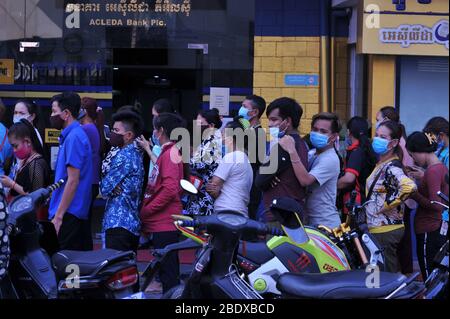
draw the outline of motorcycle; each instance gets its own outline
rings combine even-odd
[[[9,211],[7,232],[10,242],[10,259],[6,275],[0,282],[0,299],[20,299],[93,298],[106,299],[123,298],[136,292],[139,276],[134,252],[122,252],[108,249],[87,252],[66,250],[58,251],[58,244],[56,232],[52,222],[37,222],[35,209],[42,203],[49,198],[52,192],[63,185],[65,180],[61,180],[51,186],[37,190],[29,194],[18,197],[10,204]],[[1,194],[0,205],[3,209],[3,213],[8,215],[4,194]]]
[[[421,273],[416,273],[408,278],[402,274],[381,272],[375,268],[363,270],[353,270],[336,273],[322,274],[291,274],[287,273],[280,276],[277,282],[277,287],[282,293],[282,298],[311,299],[365,299],[369,298],[390,299],[436,299],[447,298],[448,294],[449,260],[449,241],[447,240],[436,255],[434,259],[434,264],[435,268],[424,283],[414,281]],[[448,197],[438,191],[438,195],[448,203]],[[438,204],[448,209],[448,205],[432,201],[433,204]]]
[[[235,260],[240,239],[242,235],[252,236],[265,235],[269,234],[278,236],[283,234],[279,229],[269,227],[262,223],[251,220],[239,213],[231,211],[223,211],[210,216],[199,216],[193,221],[182,220],[175,222],[180,226],[185,227],[204,228],[210,235],[208,240],[203,246],[194,264],[194,268],[185,285],[180,285],[173,288],[163,295],[163,299],[262,299],[261,295],[241,277],[236,265]]]
[[[192,227],[206,230],[210,235],[208,242],[204,245],[195,263],[194,268],[185,285],[180,285],[168,291],[162,298],[181,299],[263,299],[262,295],[240,276],[235,264],[236,253],[241,235],[263,235],[268,234],[280,236],[279,230],[249,219],[236,212],[224,211],[211,216],[200,217],[192,221],[178,221],[179,226]],[[417,298],[423,295],[425,288],[422,284],[413,281],[420,274],[407,278],[403,275],[381,272],[371,274],[379,278],[372,281],[366,279],[371,275],[362,270],[353,270],[321,274],[315,273],[304,273],[300,274],[284,273],[277,279],[277,287],[282,294],[283,298],[302,297],[312,298],[316,297],[325,298]],[[367,286],[373,283],[373,287]]]
[[[331,230],[323,226],[318,226],[325,234],[345,252],[350,263],[351,269],[363,269],[368,266],[377,267],[382,271],[384,268],[384,258],[382,250],[374,237],[370,234],[368,226],[366,222],[365,213],[365,207],[369,204],[373,202],[373,200],[368,201],[361,205],[356,204],[357,191],[352,191],[350,200],[346,205],[349,212],[344,223]]]
[[[272,205],[272,210],[279,210],[281,214],[274,213],[283,225],[284,231],[279,231],[280,236],[275,237],[267,242],[255,242],[241,241],[237,252],[236,263],[238,271],[258,292],[266,297],[273,297],[281,294],[276,288],[276,277],[285,272],[325,272],[351,269],[345,255],[330,239],[317,229],[305,227],[301,224],[299,214],[301,207],[293,200],[285,198],[277,201]],[[189,227],[182,227],[179,221],[194,221],[190,217],[182,215],[173,216],[176,228],[188,239],[153,252],[154,258],[142,275],[144,280],[141,286],[141,291],[150,283],[164,259],[169,253],[187,249],[199,249],[208,242],[208,235],[196,233]],[[185,192],[191,197],[197,193],[197,188],[190,182],[183,180],[179,183]],[[286,231],[290,232],[286,237]],[[298,224],[293,226],[297,220]]]
[[[276,287],[277,276],[287,272],[297,273],[306,272],[325,273],[366,267],[368,264],[377,265],[382,269],[383,259],[381,251],[368,232],[367,225],[364,229],[365,223],[354,224],[350,218],[338,228],[330,230],[325,227],[316,228],[303,226],[300,219],[301,206],[294,200],[287,198],[283,198],[274,201],[271,207],[272,212],[283,228],[283,235],[272,239],[267,242],[251,242],[240,240],[236,263],[239,271],[255,290],[267,298],[280,296],[281,292]],[[188,227],[183,227],[175,221],[176,228],[188,239],[184,241],[153,252],[155,258],[143,273],[144,280],[141,289],[145,288],[151,281],[162,261],[170,252],[187,249],[199,248],[208,241],[208,237],[197,233]],[[180,184],[185,193],[185,198],[194,199],[198,188],[188,181],[182,180]],[[352,217],[358,215],[367,203],[361,207],[355,205],[356,192],[349,204],[353,209]],[[177,221],[193,221],[189,216],[177,215],[172,217]],[[366,240],[361,244],[359,240],[360,237]],[[350,229],[350,225],[357,227]],[[366,255],[370,256],[370,263]]]

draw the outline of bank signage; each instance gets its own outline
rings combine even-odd
[[[448,51],[449,49],[449,22],[445,20],[441,20],[431,28],[421,25],[402,25],[396,28],[384,28],[379,31],[379,40],[383,43],[394,43],[399,44],[402,48],[407,48],[414,44],[425,45],[439,44],[445,46]]]
[[[449,4],[448,0],[438,0],[425,4],[419,3],[412,1],[404,11],[396,11],[392,1],[382,0],[375,2],[371,0],[364,0],[363,4],[360,8],[360,14],[358,18],[358,53],[371,54],[404,55],[437,56],[449,56]]]
[[[191,0],[128,0],[86,1],[76,1],[68,0],[65,6],[65,27],[68,29],[76,29],[87,26],[94,27],[159,27],[166,27],[171,19],[179,15],[185,17],[191,16],[192,7]]]

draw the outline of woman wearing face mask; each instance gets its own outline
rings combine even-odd
[[[13,125],[8,132],[8,137],[14,151],[15,156],[20,160],[20,165],[14,180],[6,176],[1,176],[1,181],[4,187],[10,188],[9,201],[20,195],[24,195],[46,186],[50,183],[50,171],[47,163],[42,155],[42,148],[34,128],[28,120],[22,119],[21,121]],[[46,219],[45,211],[41,209],[38,212],[38,219]]]
[[[365,202],[365,192],[366,180],[374,168],[377,161],[370,142],[368,134],[369,129],[367,120],[361,117],[355,116],[347,123],[348,135],[346,139],[347,153],[345,161],[344,175],[338,179],[338,190],[341,192],[338,200],[338,206],[341,207],[344,213],[349,213],[346,204],[350,199],[351,193],[354,189],[357,192],[356,203],[361,204]]]
[[[174,140],[169,139],[175,129],[185,127],[185,122],[180,116],[169,113],[163,113],[153,119],[154,130],[153,135],[162,148],[162,152],[155,164],[155,166],[149,179],[140,213],[140,218],[142,222],[142,232],[145,237],[153,236],[153,244],[155,249],[163,248],[167,245],[177,242],[179,233],[174,225],[172,215],[181,213],[183,208],[181,202],[181,198],[182,190],[180,186],[180,180],[183,179],[183,164],[181,154]],[[179,266],[177,253],[171,253],[164,261],[161,266],[160,277],[164,293],[169,289],[179,284]],[[158,288],[153,286],[148,288],[154,291]]]
[[[153,136],[148,140],[142,135],[136,139],[137,145],[149,155],[150,162],[144,163],[146,166],[144,167],[149,167],[148,174],[148,178],[150,178],[155,164],[162,151],[161,146],[155,136]],[[161,114],[166,113],[172,113],[176,114],[176,112],[168,99],[160,99],[155,101],[152,107],[152,115],[154,119]]]
[[[374,170],[367,180],[366,187],[367,200],[374,200],[366,206],[366,212],[367,222],[370,231],[384,250],[385,260],[385,270],[389,272],[400,272],[400,265],[398,253],[398,247],[403,237],[405,230],[403,219],[404,213],[404,202],[417,188],[414,182],[404,172],[402,163],[403,153],[399,145],[399,142],[402,136],[402,128],[398,123],[391,121],[385,121],[378,128],[374,139],[372,145],[374,151],[380,158]]]
[[[14,109],[13,123],[19,123],[22,119],[26,119],[32,124],[35,131],[38,139],[41,145],[43,145],[43,141],[40,133],[37,126],[38,120],[37,108],[36,104],[32,101],[26,100],[20,100],[16,102]]]
[[[445,180],[445,177],[448,173],[448,169],[439,159],[435,153],[437,146],[437,140],[435,136],[429,133],[415,132],[408,137],[406,146],[416,164],[422,167],[426,167],[423,178],[417,191],[411,197],[418,202],[419,206],[416,213],[415,220],[415,229],[417,241],[417,255],[423,279],[427,278],[433,270],[433,259],[446,240],[447,234],[443,220],[443,213],[444,209],[442,206],[430,203],[434,201],[440,202],[441,200],[436,192],[440,191],[448,196],[449,190],[448,184]]]
[[[398,253],[400,257],[400,261],[402,273],[407,274],[413,272],[412,240],[411,238],[410,225],[411,212],[417,207],[417,203],[411,199],[405,201],[404,223],[405,225],[405,234],[398,248]],[[377,114],[377,128],[385,121],[392,121],[398,124],[401,129],[401,137],[399,141],[399,146],[402,151],[403,157],[401,161],[406,171],[413,170],[423,174],[423,169],[414,165],[414,161],[407,151],[406,148],[406,131],[404,125],[400,123],[400,118],[399,114],[395,108],[391,106],[384,106]]]
[[[221,128],[222,124],[219,113],[220,112],[216,109],[205,111],[201,111],[197,117],[197,124],[200,128],[202,135],[202,141],[194,153],[190,161],[190,167],[192,172],[201,179],[202,183],[195,201],[190,201],[185,209],[189,215],[211,215],[214,211],[214,200],[206,191],[206,186],[214,174],[214,172],[217,168],[222,157],[221,154],[221,147],[222,143],[218,129]]]
[[[225,128],[223,142],[225,146],[225,155],[214,173],[214,175],[206,187],[206,191],[215,199],[214,206],[215,213],[222,211],[229,210],[240,213],[248,218],[248,206],[250,199],[250,193],[253,181],[253,171],[246,153],[244,143],[238,143],[237,138],[239,137],[233,135],[233,130],[238,129],[245,130],[250,128],[250,123],[244,119],[235,119],[234,121],[227,124]]]
[[[399,141],[399,145],[402,150],[403,154],[402,164],[406,167],[412,166],[415,163],[409,154],[406,149],[406,131],[404,125],[400,121],[400,117],[398,113],[394,107],[390,106],[386,106],[382,108],[379,111],[376,116],[377,122],[376,126],[377,128],[385,121],[392,121],[396,123],[400,126],[401,130],[401,137]]]
[[[89,210],[88,221],[85,225],[86,229],[85,231],[87,235],[85,244],[86,250],[91,250],[93,249],[91,225],[92,211],[93,204],[99,193],[100,172],[101,158],[101,152],[102,136],[103,124],[102,120],[99,126],[96,125],[96,121],[98,116],[98,106],[96,100],[88,97],[83,97],[81,100],[81,107],[78,119],[89,140],[91,146],[93,167],[92,168],[92,197]]]

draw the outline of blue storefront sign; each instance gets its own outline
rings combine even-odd
[[[285,75],[285,85],[288,86],[318,86],[319,84],[319,75],[303,74],[287,74],[289,75]]]

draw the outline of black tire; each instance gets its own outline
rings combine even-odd
[[[179,285],[169,289],[166,293],[165,292],[161,298],[162,299],[171,299],[176,300],[183,299],[181,298],[184,291],[185,287],[184,285]]]

